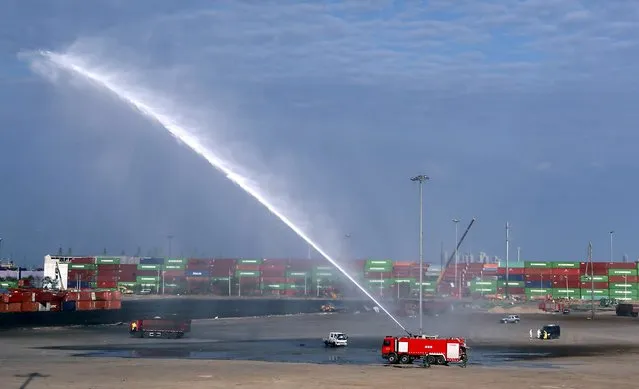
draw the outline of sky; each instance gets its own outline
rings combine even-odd
[[[577,261],[585,259],[588,242],[592,240],[594,260],[610,259],[610,233],[613,229],[613,259],[638,259],[636,190],[639,165],[634,155],[639,138],[635,66],[639,59],[639,3],[635,1],[502,0],[414,1],[215,1],[121,0],[67,1],[5,0],[0,7],[0,255],[35,265],[60,247],[76,254],[121,254],[168,255],[170,242],[172,256],[306,258],[308,245],[268,211],[158,124],[94,82],[42,65],[41,49],[74,58],[125,87],[137,90],[149,102],[186,124],[217,154],[225,156],[333,257],[416,260],[419,254],[419,191],[411,177],[423,173],[431,178],[424,186],[424,260],[439,263],[441,245],[450,254],[455,240],[454,218],[459,218],[459,237],[473,216],[477,219],[461,250],[506,257],[505,222],[510,222],[510,259],[515,260],[520,246],[522,260]]]

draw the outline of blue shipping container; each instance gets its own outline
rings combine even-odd
[[[508,280],[511,281],[523,281],[525,280],[525,276],[523,275],[509,275]],[[506,275],[499,275],[498,278],[500,280],[506,280]]]
[[[67,288],[78,289],[78,288],[85,289],[86,289],[90,288],[90,284],[89,281],[85,281],[69,280],[68,283]]]
[[[525,287],[528,288],[540,288],[545,289],[552,288],[553,284],[551,280],[546,280],[542,281],[526,281],[525,283]]]
[[[210,277],[210,273],[207,271],[197,271],[187,270],[185,273],[186,277]]]
[[[162,265],[165,263],[165,259],[163,258],[141,258],[140,260],[140,264],[149,264]]]
[[[64,301],[62,304],[62,311],[75,311],[76,309],[76,301]]]

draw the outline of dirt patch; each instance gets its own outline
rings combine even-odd
[[[527,314],[542,313],[544,312],[535,307],[528,307],[514,306],[506,308],[502,307],[494,307],[486,311],[490,313],[513,314]]]

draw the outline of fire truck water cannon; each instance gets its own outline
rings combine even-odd
[[[429,367],[432,365],[447,365],[451,363],[459,364],[462,367],[466,367],[468,360],[468,348],[464,338],[440,338],[437,336],[404,336],[400,337],[386,336],[384,339],[381,352],[382,358],[386,359],[389,364],[410,364],[417,360],[421,360],[424,367]]]

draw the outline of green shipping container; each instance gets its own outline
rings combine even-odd
[[[526,288],[525,291],[526,295],[536,295],[551,294],[552,290],[553,289],[535,288]]]
[[[508,286],[511,287],[525,287],[525,281],[508,281]],[[496,282],[499,287],[505,287],[506,285],[506,281],[504,280],[500,280]]]
[[[379,272],[386,273],[391,272],[393,268],[391,264],[391,266],[383,266],[377,265],[375,266],[367,266],[365,270],[367,272]]]
[[[592,281],[597,282],[608,282],[608,276],[596,275],[592,276],[592,280]],[[583,282],[587,282],[591,281],[591,276],[585,275],[584,275],[580,277],[580,280]]]
[[[637,276],[637,269],[608,269],[608,275],[611,276]]]
[[[328,271],[332,271],[337,270],[332,266],[317,266],[313,268],[313,271],[316,272]]]
[[[238,270],[237,272],[236,270],[235,276],[239,278],[242,277],[242,278],[253,277],[260,277],[261,273],[260,271],[248,271]]]
[[[96,263],[100,265],[103,264],[120,264],[121,259],[119,258],[121,257],[96,257]]]
[[[213,282],[228,282],[230,278],[230,277],[226,276],[228,277],[212,277],[211,280]]]
[[[470,282],[471,287],[473,286],[492,287],[497,287],[497,280],[474,280]]]
[[[592,294],[595,296],[595,299],[606,298],[610,297],[609,296],[609,290],[607,289],[594,289]],[[584,288],[580,289],[582,299],[591,299],[591,291],[592,290]]]
[[[289,284],[283,283],[279,283],[281,284],[268,284],[262,285],[263,290],[264,289],[271,290],[284,290],[289,289]]]
[[[157,264],[139,264],[137,267],[138,270],[159,270],[161,269],[161,265]]]
[[[422,281],[422,288],[427,287],[433,287],[435,286],[435,282],[429,281]],[[416,281],[415,284],[418,288],[419,286],[419,281]]]
[[[17,287],[17,282],[9,281],[1,281],[0,283],[0,287],[3,288],[13,288]]]
[[[258,265],[263,263],[263,259],[238,259],[237,262],[238,265]]]
[[[524,267],[527,268],[549,268],[551,267],[551,263],[550,262],[532,261],[527,261],[524,263]]]
[[[614,282],[616,283],[609,283],[608,288],[612,290],[612,289],[629,290],[637,290],[638,288],[638,284],[634,283],[633,283]]]
[[[187,261],[187,259],[185,258],[168,258],[165,260],[165,264],[170,265],[186,265]]]
[[[580,289],[575,289],[567,288],[569,289],[558,288],[554,288],[552,291],[552,296],[556,298],[559,297],[559,298],[569,296],[567,297],[578,298],[582,295]]]
[[[169,265],[165,265],[164,269],[167,270],[185,270],[185,264],[167,264]]]
[[[523,262],[509,261],[508,266],[509,269],[516,269],[523,268],[527,267],[524,265],[528,262]],[[498,263],[498,267],[502,268],[506,268],[506,263],[505,261],[501,261]],[[491,271],[489,270],[483,269],[485,270],[483,271]]]
[[[118,282],[117,286],[128,288],[133,288],[138,284],[135,282]]]
[[[368,281],[369,287],[378,287],[382,286],[387,287],[392,285],[393,283],[393,279],[370,279],[366,281]]]
[[[391,260],[367,260],[366,262],[366,266],[385,266],[383,267],[391,266],[392,268],[393,264],[393,261]]]
[[[155,283],[159,282],[160,278],[161,277],[147,276],[137,276],[136,279],[138,283]]]
[[[410,284],[410,285],[414,284],[416,280],[415,279],[405,278],[395,278],[394,281],[395,284]]]
[[[426,294],[434,294],[436,292],[435,288],[422,288],[422,292]]]
[[[68,269],[73,270],[92,270],[96,269],[96,265],[94,264],[84,264],[70,263],[68,267]]]
[[[551,267],[553,268],[560,269],[564,268],[571,269],[579,269],[580,267],[580,262],[551,262]]]
[[[309,274],[308,272],[300,271],[287,271],[286,275],[288,279],[289,278],[299,278],[303,279],[304,278],[308,278]]]
[[[614,289],[610,289],[609,292],[610,292],[609,296],[612,298],[621,297],[627,297],[635,299],[636,298],[638,294],[637,290],[632,290]]]
[[[327,271],[318,271],[314,273],[313,274],[313,279],[324,279],[335,278],[335,274],[333,272]]]
[[[493,294],[497,293],[497,289],[495,288],[487,287],[483,287],[479,286],[481,287],[470,288],[470,292],[473,293],[478,293]]]

